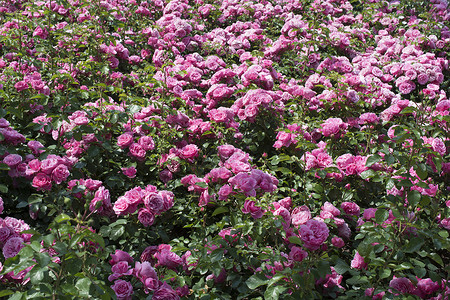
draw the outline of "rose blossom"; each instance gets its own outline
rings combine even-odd
[[[115,213],[117,216],[126,215],[132,213],[136,210],[136,206],[131,204],[130,200],[127,198],[123,196],[120,196],[114,204],[113,209]]]
[[[337,237],[333,237],[331,241],[333,245],[334,246],[338,248],[342,248],[345,244],[345,243],[341,238]]]
[[[153,291],[157,289],[160,285],[157,274],[150,262],[146,261],[142,262],[144,263],[136,262],[133,274],[143,283],[145,288],[145,292],[148,293],[148,289]]]
[[[185,146],[181,149],[181,153],[180,157],[190,162],[193,162],[194,160],[198,155],[199,154],[199,150],[197,146],[193,144],[190,144]]]
[[[2,197],[0,197],[0,214],[2,214],[4,209],[4,203]]]
[[[175,269],[180,265],[182,264],[182,259],[175,253],[169,250],[165,249],[155,254],[155,258],[156,258],[158,262],[156,266],[164,266],[170,269]]]
[[[118,262],[112,266],[111,270],[113,273],[108,278],[109,281],[113,281],[117,279],[122,276],[129,275],[130,275],[133,273],[133,269],[130,269],[130,267],[127,261],[120,261]]]
[[[294,246],[293,246],[289,254],[289,259],[299,262],[300,262],[305,259],[308,255],[308,253],[300,247]]]
[[[29,141],[27,144],[27,145],[32,151],[34,155],[38,155],[44,152],[45,152],[44,147],[39,141]]]
[[[22,158],[20,155],[16,154],[10,154],[5,157],[4,156],[3,162],[11,168],[17,165],[21,162],[22,162]]]
[[[180,299],[175,290],[173,290],[165,281],[154,293],[152,297],[152,300],[176,300]]]
[[[264,211],[261,208],[261,207],[256,206],[254,201],[248,200],[246,200],[242,209],[242,212],[246,214],[250,213],[251,215],[254,219],[258,219],[262,217],[264,215]]]
[[[356,252],[354,257],[352,261],[351,262],[351,268],[360,269],[358,270],[366,269],[367,267],[367,263],[364,262],[364,258],[357,252]]]
[[[8,239],[3,247],[3,255],[5,259],[16,256],[23,247],[25,247],[24,242],[24,240],[20,237],[12,237]]]
[[[141,208],[138,213],[138,219],[144,226],[145,227],[151,226],[154,222],[154,215],[151,211],[146,208]]]
[[[6,240],[13,234],[12,230],[7,226],[4,226],[0,227],[0,248]]]
[[[304,242],[305,247],[311,250],[316,250],[325,242],[329,235],[329,230],[326,223],[313,219],[307,221],[304,225],[301,225],[299,231],[301,240]]]
[[[126,261],[130,264],[134,263],[133,262],[133,258],[126,252],[121,250],[116,250],[115,254],[111,254],[111,258],[113,258],[108,262],[112,265],[114,265],[117,263],[121,261]]]
[[[139,140],[138,142],[144,150],[149,151],[153,150],[155,148],[155,144],[153,138],[150,136],[142,136]]]
[[[38,173],[33,179],[32,184],[32,186],[36,188],[38,190],[50,190],[52,186],[51,177],[46,174],[42,173]]]
[[[117,143],[120,148],[124,148],[131,145],[133,143],[133,139],[134,139],[132,134],[130,133],[124,133],[118,137]]]
[[[162,196],[155,192],[149,192],[151,193],[147,193],[144,197],[144,203],[145,207],[155,214],[157,214],[161,213],[164,209],[164,201]]]
[[[300,206],[302,207],[297,207],[292,211],[291,216],[291,222],[294,226],[298,227],[300,225],[304,224],[309,220],[311,219],[311,214],[309,208],[306,206]]]
[[[412,283],[409,279],[404,277],[398,278],[395,277],[390,281],[389,286],[402,294],[405,294],[413,292],[414,288],[413,284]]]
[[[58,164],[59,164],[58,157],[54,155],[49,155],[47,158],[41,161],[41,171],[46,174],[49,175],[52,173],[53,169],[55,169]]]
[[[346,214],[354,216],[359,216],[360,214],[360,208],[356,203],[352,202],[344,202],[341,204],[341,208]]]
[[[146,155],[146,150],[138,143],[132,143],[129,148],[130,154],[131,155],[139,160],[144,160],[144,159]]]
[[[65,181],[70,174],[70,173],[66,165],[62,164],[59,164],[52,172],[51,177],[52,175],[53,182],[54,180],[56,184],[60,184],[61,182]]]
[[[135,167],[131,166],[133,167],[126,168],[122,168],[122,170],[123,174],[129,178],[133,178],[137,176],[136,175],[137,171]]]
[[[113,289],[116,295],[118,300],[130,300],[132,299],[131,295],[133,294],[133,288],[130,282],[128,282],[124,280],[116,280],[111,288]]]

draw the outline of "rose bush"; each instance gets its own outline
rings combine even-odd
[[[295,0],[235,1],[140,0],[124,1],[47,0],[39,1],[12,0],[0,2],[0,287],[0,297],[15,299],[335,299],[447,299],[450,294],[450,195],[450,103],[449,96],[450,8],[446,0],[421,1]]]

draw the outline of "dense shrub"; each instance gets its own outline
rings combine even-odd
[[[450,292],[450,192],[449,61],[450,39],[450,10],[446,0],[420,1],[269,0],[259,1],[115,0],[93,1],[78,0],[0,1],[0,259],[0,298],[11,299],[322,299],[447,299]]]

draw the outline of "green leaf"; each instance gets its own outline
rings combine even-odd
[[[363,179],[365,179],[373,177],[377,174],[376,173],[374,170],[370,169],[369,169],[365,171],[360,174],[360,177]]]
[[[36,258],[36,260],[41,267],[45,267],[46,266],[50,263],[51,259],[51,258],[47,252],[41,252],[43,253],[39,253],[35,256]]]
[[[422,246],[425,242],[423,238],[417,237],[415,237],[411,239],[408,244],[407,243],[403,249],[404,252],[409,253],[413,253],[419,251]]]
[[[203,182],[197,182],[194,184],[202,188],[207,188],[208,187],[207,183]]]
[[[377,154],[375,154],[367,158],[366,163],[366,167],[369,167],[378,162],[381,160],[381,156]]]
[[[25,300],[27,297],[26,298],[26,293],[24,293],[16,292],[14,295],[9,298],[9,300],[23,300],[21,299]]]
[[[213,251],[212,252],[209,256],[210,260],[212,263],[217,262],[222,260],[224,254],[224,250],[222,249],[217,249]]]
[[[6,185],[0,184],[0,192],[4,194],[8,193],[8,187]]]
[[[283,292],[287,290],[287,288],[282,286],[271,286],[267,288],[264,294],[264,298],[267,299],[275,299],[273,300],[279,299],[279,297]]]
[[[338,274],[342,275],[346,272],[350,270],[350,268],[348,264],[343,260],[342,259],[338,259],[336,265],[334,266],[335,270]]]
[[[297,245],[303,245],[303,243],[300,238],[299,238],[296,236],[292,236],[290,237],[289,238],[289,242]]]
[[[421,196],[420,192],[416,190],[413,190],[409,192],[407,196],[407,199],[410,205],[414,208],[415,208],[420,201],[421,197]]]
[[[448,238],[449,236],[449,235],[448,231],[444,230],[440,231],[439,232],[438,234],[440,234],[438,235],[444,238]]]
[[[382,208],[378,209],[377,210],[375,213],[375,219],[378,224],[382,224],[385,220],[386,221],[389,216],[389,212],[385,209],[380,209]]]
[[[388,278],[391,274],[391,270],[388,268],[383,268],[385,269],[381,269],[379,273],[379,278],[382,279]]]
[[[112,228],[110,232],[110,237],[112,240],[116,240],[120,237],[125,233],[125,228],[122,226],[117,226],[113,228]]]
[[[426,180],[428,176],[427,169],[426,165],[422,163],[414,166],[414,170],[415,170],[418,176],[421,180]]]
[[[414,266],[414,272],[419,278],[423,278],[426,274],[426,270],[425,268],[416,266],[415,268]]]
[[[442,266],[444,265],[442,258],[436,253],[430,253],[428,256],[434,260],[436,262]]]
[[[266,285],[268,283],[269,279],[263,274],[256,274],[247,279],[246,284],[247,285],[249,289],[253,290],[262,285]]]
[[[79,291],[80,295],[87,296],[91,295],[90,294],[89,291],[91,284],[91,280],[88,278],[84,277],[84,278],[79,279],[75,285],[75,286]]]
[[[62,214],[58,215],[55,219],[55,222],[58,223],[60,223],[71,219],[68,215],[64,214]]]
[[[217,208],[216,208],[212,214],[212,216],[214,216],[224,213],[228,212],[230,210],[226,207],[219,207]]]
[[[3,297],[13,294],[14,292],[10,290],[3,290],[1,291],[0,292],[0,297]]]
[[[39,284],[44,278],[44,272],[47,271],[49,271],[44,268],[38,268],[35,266],[30,272],[30,276],[31,282],[35,285]]]
[[[0,170],[2,170],[6,171],[10,170],[10,168],[6,163],[0,162]]]

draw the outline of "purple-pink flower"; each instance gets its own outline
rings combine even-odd
[[[301,225],[299,231],[301,240],[303,241],[305,247],[311,250],[316,250],[325,242],[329,235],[329,231],[328,227],[324,222],[313,219],[309,219],[304,225]]]

